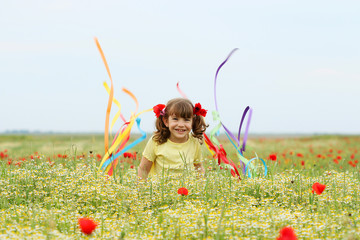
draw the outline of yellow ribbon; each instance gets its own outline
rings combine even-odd
[[[213,156],[215,156],[215,154],[210,148],[206,142],[207,141],[204,141],[206,146],[208,150],[212,155]]]
[[[106,174],[107,172],[108,174],[110,169],[113,165],[114,169],[115,169],[117,165],[117,164],[118,163],[116,159],[115,161],[107,166],[105,170]],[[122,137],[122,141],[120,141],[119,146],[123,141],[124,139],[125,141],[130,134],[130,130],[128,133],[128,134]],[[100,163],[100,170],[102,165],[105,161],[103,161],[101,165]],[[105,160],[107,160],[106,158]]]

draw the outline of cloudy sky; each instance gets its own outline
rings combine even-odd
[[[103,132],[108,96],[103,86],[104,81],[110,82],[93,38],[98,38],[109,64],[115,87],[115,97],[122,105],[122,112],[127,119],[136,106],[131,98],[122,91],[122,87],[129,89],[138,98],[140,110],[147,109],[159,103],[166,103],[169,99],[180,96],[176,89],[176,83],[180,81],[180,87],[194,103],[199,102],[210,111],[214,110],[214,76],[217,68],[232,49],[239,48],[220,72],[217,85],[217,96],[220,116],[225,125],[233,131],[237,131],[244,107],[249,106],[254,109],[249,133],[329,133],[360,134],[360,115],[359,111],[360,95],[360,1],[292,1],[288,0],[228,1],[164,1],[80,0],[24,1],[2,1],[0,9],[0,131],[24,129],[34,131]],[[154,113],[146,113],[141,116],[143,130],[154,131]],[[212,129],[214,122],[210,113],[206,119]],[[113,104],[112,117],[118,108]],[[120,121],[114,128],[120,127]]]

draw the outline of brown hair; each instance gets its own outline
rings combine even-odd
[[[188,118],[193,118],[192,129],[192,135],[200,140],[201,145],[202,144],[203,134],[208,126],[205,122],[204,118],[202,116],[194,115],[193,112],[194,106],[189,99],[181,98],[176,98],[168,101],[164,110],[164,115],[160,115],[156,120],[155,124],[157,129],[154,133],[154,137],[153,138],[157,143],[161,144],[165,143],[170,136],[170,132],[168,127],[164,124],[163,119],[168,119],[170,115],[176,115],[177,117]]]

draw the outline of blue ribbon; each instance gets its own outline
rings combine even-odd
[[[245,168],[245,173],[247,172],[249,165],[252,161],[256,159],[260,159],[263,163],[265,168],[264,172],[264,176],[268,175],[267,174],[267,170],[268,172],[267,166],[264,160],[260,158],[256,157],[255,157],[251,159],[247,164]],[[248,177],[251,178],[251,174],[249,169],[248,173]]]

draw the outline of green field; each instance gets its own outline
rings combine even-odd
[[[244,156],[250,160],[256,154],[266,162],[269,173],[264,177],[264,167],[259,160],[253,161],[257,171],[251,171],[252,178],[242,175],[240,180],[232,177],[229,171],[220,168],[208,150],[203,146],[204,163],[206,170],[205,176],[186,171],[181,175],[169,176],[165,173],[157,179],[138,181],[136,171],[146,140],[130,151],[137,152],[137,160],[122,157],[114,175],[110,177],[98,170],[101,158],[104,153],[103,135],[0,135],[0,222],[0,239],[215,239],[276,239],[279,235],[279,230],[286,226],[291,226],[299,239],[360,239],[359,192],[360,175],[358,162],[360,158],[360,136],[265,137],[249,138]],[[89,217],[100,223],[92,235],[86,236],[80,232],[77,221],[82,217]],[[226,138],[219,138],[231,160],[239,164],[235,149]],[[320,196],[312,192],[312,185],[316,182],[327,185]],[[186,187],[190,193],[186,196],[181,196],[176,191],[181,187]],[[268,158],[270,154],[276,154],[277,160],[273,161]]]

